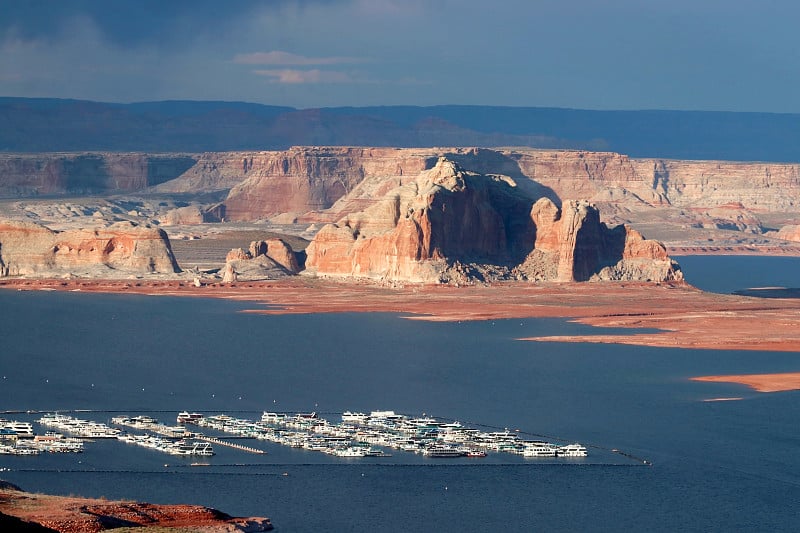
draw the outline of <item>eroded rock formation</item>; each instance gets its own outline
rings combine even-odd
[[[241,280],[248,281],[275,279],[296,274],[300,271],[300,266],[290,245],[281,239],[275,238],[251,242],[247,252],[241,248],[232,249],[226,256],[226,262],[223,272],[223,282],[229,283]]]
[[[770,232],[770,235],[776,238],[796,242],[800,242],[800,225],[791,224],[781,227],[777,232]]]
[[[180,270],[172,253],[168,237],[162,230],[151,227],[139,226],[125,222],[101,228],[55,232],[44,226],[28,222],[0,221],[0,275],[38,277],[69,274],[114,277],[118,275],[157,273],[166,274],[174,273]]]
[[[611,229],[601,222],[598,209],[587,201],[567,201],[560,211],[550,199],[542,198],[535,203],[531,211],[531,217],[536,228],[535,248],[517,269],[525,278],[537,280],[554,280],[563,282],[597,280],[665,281],[682,279],[682,274],[677,264],[669,258],[663,245],[656,241],[644,239],[642,235],[634,229],[621,225]]]
[[[623,226],[610,230],[601,222],[598,210],[587,202],[566,202],[563,212],[546,197],[536,202],[508,176],[479,174],[463,170],[454,162],[442,156],[434,167],[400,183],[363,211],[350,214],[322,228],[308,247],[307,272],[328,276],[352,276],[397,281],[434,282],[473,277],[501,278],[511,276],[540,280],[581,281],[592,279],[635,279],[659,281],[681,278],[677,266],[669,260],[662,244],[645,240],[637,233]]]
[[[191,225],[200,224],[205,221],[203,213],[198,206],[186,206],[173,209],[166,212],[160,219],[160,223],[165,226],[184,225]]]

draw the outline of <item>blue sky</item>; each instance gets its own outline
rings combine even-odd
[[[129,102],[171,99],[244,101],[296,107],[459,104],[563,107],[595,109],[660,109],[800,112],[796,86],[800,86],[800,2],[785,0],[495,0],[277,0],[258,2],[242,0],[0,0],[0,95],[75,98],[114,102]]]

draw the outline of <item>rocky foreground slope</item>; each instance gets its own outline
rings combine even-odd
[[[236,518],[215,509],[194,505],[157,505],[146,503],[56,496],[28,493],[8,483],[0,481],[0,530],[11,532],[28,532],[90,533],[121,528],[135,528],[139,531],[190,531],[210,533],[235,532],[254,533],[273,530],[273,526],[268,518]]]

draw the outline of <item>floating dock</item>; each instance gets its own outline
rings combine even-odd
[[[211,443],[232,448],[251,453],[258,454],[265,454],[268,452],[252,447],[246,446],[236,443],[226,441],[218,438],[206,436],[198,434],[193,437],[197,440],[200,440]]]

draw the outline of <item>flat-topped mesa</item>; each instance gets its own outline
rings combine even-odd
[[[71,274],[95,277],[115,277],[136,274],[172,274],[180,271],[172,252],[169,240],[165,232],[157,228],[137,225],[127,222],[120,222],[104,228],[73,230],[57,232],[31,222],[0,221],[0,276],[13,276],[44,277]]]
[[[638,233],[623,226],[610,230],[601,222],[598,210],[587,202],[567,202],[563,214],[552,201],[543,198],[536,203],[508,176],[476,174],[462,169],[454,162],[442,156],[434,167],[392,189],[365,210],[345,216],[336,223],[324,226],[308,246],[306,266],[309,273],[326,276],[360,277],[393,281],[430,282],[504,279],[510,277],[535,280],[582,281],[593,279],[663,280],[681,279],[679,268],[666,256],[665,248],[657,242],[644,240]]]
[[[236,221],[268,220],[282,213],[292,213],[304,221],[334,222],[349,213],[361,211],[378,197],[430,167],[439,156],[445,156],[467,170],[485,174],[499,174],[511,176],[519,188],[535,198],[548,195],[551,199],[584,198],[613,211],[644,210],[669,207],[694,210],[700,224],[711,224],[715,216],[705,210],[738,203],[748,210],[794,212],[800,185],[800,165],[783,163],[752,163],[717,161],[682,161],[632,158],[620,153],[561,150],[455,148],[294,147],[286,151],[204,154],[193,168],[178,179],[158,187],[165,190],[191,191],[232,187],[226,199],[208,213],[209,219]],[[747,227],[757,229],[757,221],[744,220]],[[716,214],[723,219],[731,211]]]

